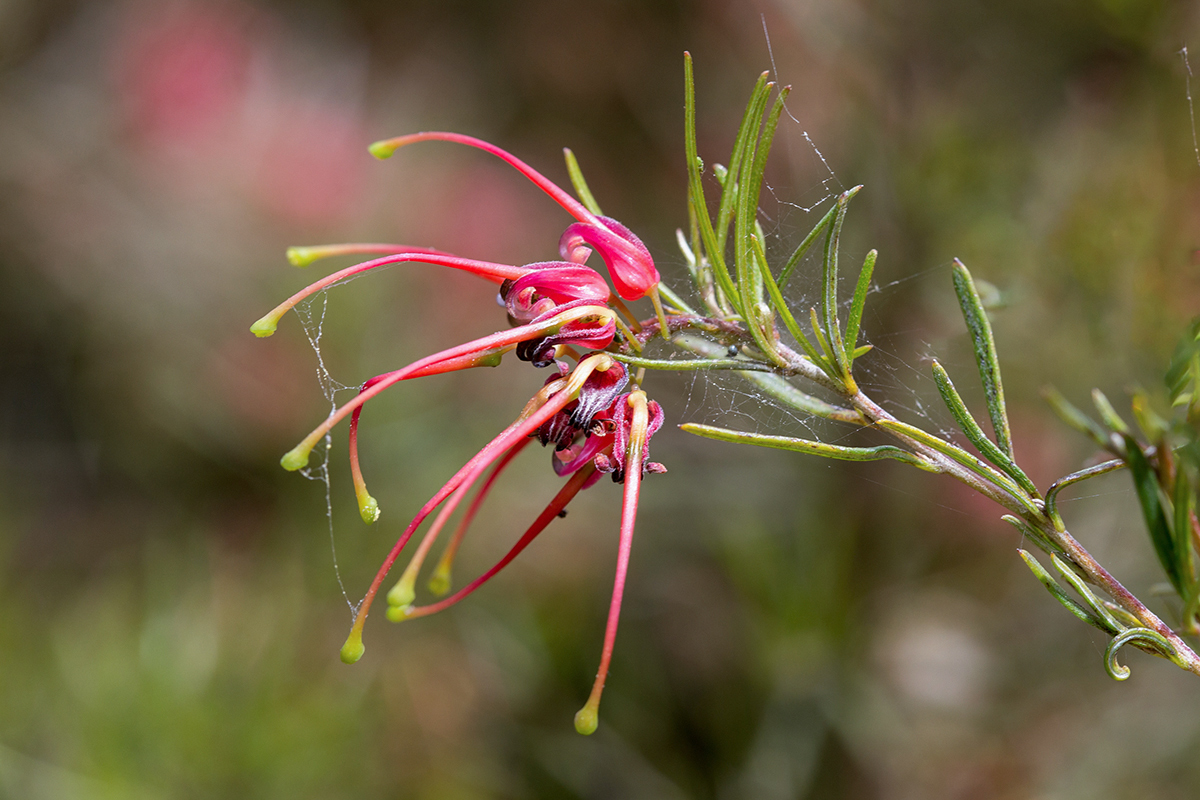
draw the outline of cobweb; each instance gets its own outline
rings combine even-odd
[[[934,348],[925,340],[913,345],[913,331],[874,334],[875,304],[900,290],[903,284],[937,273],[945,274],[948,291],[951,261],[884,283],[874,282],[870,288],[858,343],[873,345],[872,351],[855,363],[855,379],[870,397],[899,418],[914,422],[946,439],[960,439],[951,417],[941,404],[929,370]],[[683,418],[756,433],[797,436],[834,444],[862,442],[859,428],[820,419],[784,404],[732,371],[699,371],[692,374],[684,396]],[[767,179],[756,217],[764,232],[769,261],[778,268],[846,187],[801,122],[785,104],[786,118],[781,124],[781,134],[788,123],[798,131],[815,175],[806,186],[782,186]],[[822,238],[815,242],[782,288],[787,303],[806,333],[809,308],[821,304]],[[839,319],[845,324],[863,254],[848,255],[842,241]],[[791,380],[793,386],[820,399],[835,403],[837,399],[801,379]],[[774,73],[775,64],[764,19],[764,36]],[[690,356],[676,352],[657,357],[686,358]],[[702,306],[693,290],[682,293]],[[800,203],[791,198],[816,196],[815,200]],[[792,161],[804,162],[805,154],[792,154]],[[786,343],[798,349],[780,325]]]
[[[316,376],[323,395],[330,404],[330,416],[338,409],[337,398],[338,393],[359,388],[341,383],[333,378],[325,362],[321,349],[321,341],[328,304],[328,294],[326,290],[297,304],[294,309],[301,322],[306,337],[316,357]],[[305,478],[323,484],[325,499],[325,508],[333,566],[338,585],[352,615],[357,614],[358,605],[352,601],[345,587],[338,560],[333,512],[330,463],[332,444],[332,434],[328,432],[309,457],[309,466],[299,471]]]

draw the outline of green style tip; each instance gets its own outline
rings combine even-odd
[[[253,334],[260,338],[270,337],[276,330],[278,318],[273,315],[267,315],[255,322],[250,329]]]
[[[430,592],[437,596],[444,596],[449,592],[451,585],[450,569],[443,569],[439,567],[430,578],[427,585]]]
[[[290,471],[297,471],[307,466],[311,449],[302,445],[298,445],[282,457],[280,462],[284,469]]]
[[[574,725],[577,732],[583,735],[591,735],[598,729],[598,711],[589,703],[577,712],[574,718]]]
[[[291,265],[302,268],[306,267],[318,259],[319,255],[315,252],[313,248],[307,247],[295,246],[287,248],[286,253],[286,258]]]
[[[380,160],[384,160],[392,156],[397,148],[390,140],[383,140],[371,144],[368,149],[371,155]]]
[[[388,620],[395,623],[403,622],[408,619],[413,608],[410,604],[403,606],[390,606],[385,613]]]
[[[353,630],[341,649],[340,653],[340,657],[343,663],[352,664],[360,660],[365,651],[364,645],[362,641],[362,637],[361,630]]]
[[[400,579],[387,595],[387,602],[390,608],[402,608],[406,606],[410,606],[415,600],[415,591],[412,580],[406,575]]]
[[[376,499],[368,495],[364,501],[360,503],[360,514],[364,522],[368,524],[374,523],[378,518],[380,514],[380,510]]]

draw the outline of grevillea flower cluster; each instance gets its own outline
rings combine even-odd
[[[649,442],[664,420],[661,407],[639,387],[640,378],[609,353],[617,340],[636,343],[643,328],[623,303],[648,297],[655,306],[659,331],[668,330],[659,295],[660,276],[646,247],[628,228],[613,219],[598,214],[510,153],[477,138],[449,132],[423,132],[376,143],[369,149],[377,158],[388,158],[401,146],[433,140],[469,145],[499,157],[528,178],[575,218],[558,241],[561,260],[511,265],[468,259],[431,249],[389,244],[344,244],[290,249],[288,258],[299,267],[334,255],[359,254],[379,256],[333,273],[296,293],[255,323],[251,329],[258,337],[270,336],[285,313],[305,299],[355,275],[394,263],[417,262],[463,270],[498,285],[508,324],[503,330],[431,355],[365,382],[354,399],[342,405],[281,459],[287,470],[306,468],[312,450],[334,426],[349,418],[350,465],[361,516],[369,524],[379,518],[379,503],[368,493],[358,458],[358,421],[364,403],[401,381],[485,365],[496,366],[507,353],[551,374],[514,421],[471,458],[414,516],[384,560],[359,607],[340,657],[351,664],[363,656],[363,627],[383,582],[417,530],[437,512],[403,572],[386,596],[388,619],[398,621],[429,615],[458,603],[496,575],[559,515],[575,495],[607,474],[624,486],[617,568],[599,669],[590,696],[576,716],[576,728],[583,733],[593,733],[615,642],[643,475],[666,471],[662,465],[649,460]],[[553,447],[552,468],[566,483],[505,556],[479,577],[450,595],[452,562],[467,528],[497,478],[516,455],[534,440]],[[446,597],[427,605],[416,605],[416,580],[435,542],[468,493],[480,486],[432,573],[430,589]],[[613,285],[586,263],[594,251],[603,262]]]
[[[348,416],[351,472],[363,520],[374,522],[380,510],[365,486],[357,455],[358,419],[363,404],[400,381],[500,362],[508,352],[550,374],[516,419],[463,466],[414,516],[386,557],[359,608],[341,657],[351,663],[363,656],[362,628],[382,583],[412,536],[432,516],[429,527],[398,581],[386,594],[388,619],[399,621],[435,613],[459,602],[497,574],[558,516],[576,494],[607,474],[624,486],[617,567],[599,669],[589,698],[574,720],[578,731],[592,733],[617,631],[642,478],[664,468],[649,460],[649,441],[663,423],[663,411],[641,388],[644,370],[733,370],[764,395],[802,414],[861,429],[885,443],[856,446],[689,423],[679,427],[698,436],[851,461],[891,460],[953,478],[1008,510],[1004,518],[1051,557],[1052,566],[1076,593],[1075,600],[1030,553],[1019,552],[1040,582],[1073,614],[1112,636],[1104,661],[1114,679],[1129,676],[1115,656],[1127,644],[1200,675],[1200,655],[1096,561],[1069,532],[1055,502],[1059,490],[1095,475],[1127,466],[1133,475],[1154,546],[1182,603],[1186,634],[1200,629],[1200,524],[1197,520],[1195,430],[1180,432],[1148,411],[1147,401],[1135,399],[1134,412],[1149,444],[1141,445],[1102,394],[1094,398],[1103,426],[1052,394],[1058,412],[1116,458],[1061,478],[1042,493],[1015,460],[996,351],[986,311],[967,266],[954,261],[953,285],[972,341],[993,434],[989,438],[939,363],[932,362],[933,381],[974,454],[949,438],[898,419],[865,393],[855,377],[856,362],[872,350],[858,340],[877,253],[867,252],[848,308],[839,297],[839,241],[847,206],[861,186],[843,192],[780,268],[769,263],[757,212],[765,166],[788,91],[784,86],[767,108],[774,87],[763,73],[753,90],[727,165],[712,164],[718,200],[710,207],[696,140],[693,65],[685,53],[685,149],[688,177],[688,233],[678,232],[679,245],[701,306],[698,312],[664,286],[648,250],[628,228],[601,213],[568,150],[567,165],[578,200],[509,153],[478,139],[454,133],[420,133],[376,143],[370,152],[383,159],[407,144],[432,140],[461,143],[496,155],[531,180],[574,218],[557,243],[561,260],[512,265],[467,259],[434,250],[386,244],[349,244],[291,249],[289,259],[300,266],[331,255],[362,254],[378,257],[332,274],[295,294],[252,326],[255,335],[269,336],[282,316],[300,301],[348,278],[387,264],[417,262],[464,270],[498,285],[508,327],[373,378],[281,460],[289,471],[306,467],[311,450]],[[505,466],[534,439],[553,448],[552,465],[565,484],[504,557],[483,574],[451,595],[451,565],[467,527]],[[789,279],[818,238],[823,238],[820,300],[799,315],[783,295]],[[1191,424],[1200,366],[1195,329],[1168,377],[1174,403],[1186,403]],[[436,539],[474,486],[479,486],[432,573],[430,589],[444,599],[417,606],[415,582]],[[659,334],[693,358],[647,359],[642,347]],[[655,316],[639,322],[624,304],[645,297],[654,303]],[[593,252],[605,263],[609,281],[586,264]]]

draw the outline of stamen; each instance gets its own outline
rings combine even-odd
[[[406,145],[423,141],[443,141],[463,144],[491,153],[507,163],[538,186],[565,210],[579,220],[605,227],[602,221],[577,200],[522,160],[495,145],[474,137],[456,133],[431,131],[416,133],[374,143],[368,149],[373,156],[382,160],[391,157],[397,149]]]
[[[509,450],[496,465],[468,508],[440,559],[428,583],[429,590],[435,595],[442,596],[448,594],[451,584],[451,572],[455,557],[467,530],[498,477],[518,453],[522,451],[533,439],[527,438]]]
[[[376,521],[380,512],[377,501],[368,492],[362,474],[358,454],[357,431],[362,405],[352,413],[349,432],[349,453],[352,479],[361,515],[365,523],[370,524]],[[421,377],[479,366],[495,367],[501,363],[502,356],[508,349],[485,352],[479,355],[470,355],[441,361],[424,370],[416,370],[407,375],[406,379]],[[370,387],[394,373],[387,373],[375,377],[364,383],[360,392]]]
[[[448,362],[460,356],[505,349],[520,342],[541,337],[571,322],[594,317],[598,319],[613,319],[614,313],[606,307],[589,305],[572,308],[547,320],[492,334],[424,358],[406,367],[381,377],[380,381],[361,393],[338,409],[281,459],[281,466],[290,471],[296,471],[306,466],[312,450],[328,431],[363,404],[395,383],[413,376],[414,371]],[[454,367],[449,367],[443,371],[451,371]]]
[[[637,512],[643,458],[649,422],[649,412],[645,393],[639,390],[629,394],[628,402],[633,411],[626,461],[622,516],[616,573],[599,669],[588,700],[575,717],[575,727],[580,734],[589,735],[597,729],[599,704],[610,665],[619,619]]]
[[[251,330],[257,337],[267,337],[275,332],[279,319],[298,303],[312,295],[359,273],[390,264],[408,262],[425,263],[465,270],[498,284],[507,279],[515,279],[529,272],[527,268],[439,254],[435,251],[424,251],[417,248],[358,264],[336,272],[304,288],[286,300],[252,325]]]
[[[379,569],[358,609],[347,644],[343,649],[343,661],[349,653],[356,654],[354,661],[363,654],[361,649],[347,648],[357,635],[361,642],[361,632],[374,599],[383,581],[401,552],[417,528],[445,499],[461,485],[473,483],[496,459],[520,440],[529,436],[570,402],[577,398],[582,385],[593,370],[607,370],[615,362],[606,354],[598,353],[582,361],[567,380],[565,387],[546,402],[544,406],[525,418],[520,419],[509,426],[470,460],[427,502],[401,535]],[[359,395],[356,401],[385,384],[382,382]]]
[[[464,599],[493,577],[506,566],[518,555],[556,518],[564,511],[566,506],[580,490],[586,486],[590,477],[594,474],[595,468],[589,465],[574,473],[571,477],[507,554],[489,570],[452,596],[433,604],[416,607],[410,606],[404,609],[402,619],[410,619],[427,616],[444,610]]]
[[[342,255],[383,254],[392,254],[404,252],[412,252],[448,256],[453,255],[434,249],[392,244],[370,243],[344,243],[312,246],[295,246],[287,248],[286,253],[287,260],[294,266],[303,268],[318,260]]]
[[[377,500],[369,494],[362,474],[358,454],[357,435],[361,406],[352,415],[349,427],[349,457],[353,484],[361,516],[364,522],[368,524],[374,523],[378,518],[380,511]]]

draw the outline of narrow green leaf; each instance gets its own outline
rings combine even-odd
[[[1072,404],[1060,393],[1053,387],[1045,387],[1042,392],[1044,398],[1056,413],[1066,424],[1087,435],[1102,449],[1114,450],[1114,446],[1109,433],[1089,417]]]
[[[887,430],[913,439],[945,455],[977,475],[1001,488],[1035,517],[1043,513],[1012,479],[966,451],[919,428],[896,420],[877,420],[876,425]]]
[[[786,285],[793,270],[810,248],[813,243],[830,222],[835,218],[839,206],[835,203],[810,232],[791,255],[781,271],[777,282],[781,287]]]
[[[803,392],[781,376],[768,372],[738,372],[738,375],[784,405],[802,413],[836,421],[862,425],[864,420],[857,411],[833,405]],[[708,358],[724,358],[727,351],[724,346],[695,336],[679,335],[672,340],[680,348]]]
[[[1105,667],[1111,678],[1120,681],[1126,680],[1130,674],[1128,667],[1119,665],[1116,660],[1118,650],[1127,644],[1132,644],[1145,652],[1175,661],[1177,657],[1174,649],[1168,640],[1160,634],[1148,628],[1130,628],[1117,635],[1109,644],[1105,653]]]
[[[697,151],[695,93],[693,68],[690,54],[685,52],[685,151],[689,180],[689,202],[692,208],[707,257],[717,284],[725,299],[735,310],[741,313],[740,302],[724,258],[723,245],[719,245],[709,214],[700,175],[700,161]],[[765,82],[765,76],[759,80]]]
[[[664,284],[660,282],[659,287],[659,292],[668,302],[684,313],[691,315],[696,315],[696,312],[687,304],[672,290]]]
[[[1096,388],[1092,390],[1093,403],[1103,423],[1116,433],[1124,435],[1130,435],[1131,431],[1123,420],[1115,410],[1108,399],[1100,389]]]
[[[753,256],[752,236],[757,232],[761,246],[763,236],[757,218],[758,205],[765,174],[766,165],[772,146],[778,123],[785,106],[786,99],[790,92],[790,86],[780,90],[768,115],[760,137],[753,153],[753,158],[743,180],[739,198],[739,224],[737,234],[739,246],[745,249],[746,271],[743,289],[745,308],[749,308],[753,301],[755,308],[763,301],[763,282],[759,271],[750,263]]]
[[[757,361],[732,358],[721,359],[715,358],[669,360],[671,359],[651,359],[619,353],[607,353],[613,359],[633,366],[662,371],[732,370],[743,372],[772,372],[772,367]]]
[[[591,192],[580,169],[576,158],[572,150],[564,147],[564,155],[569,176],[573,186],[581,201],[588,210],[599,216],[604,215]]]
[[[869,290],[878,251],[873,249],[866,256],[856,287],[847,323],[845,346],[851,350],[851,363],[853,359],[853,353],[856,349],[861,320],[863,313],[867,294]]]
[[[858,186],[844,192],[839,197],[837,203],[837,214],[827,234],[823,259],[823,288],[825,333],[830,343],[834,360],[847,376],[850,372],[849,359],[846,352],[838,317],[837,289],[838,285],[838,253],[840,245],[840,235],[848,204],[862,187]]]
[[[1045,587],[1057,601],[1078,618],[1109,634],[1113,634],[1118,631],[1109,630],[1104,621],[1087,610],[1068,595],[1055,580],[1030,553],[1022,549],[1018,549],[1019,554],[1034,575]]]
[[[851,354],[851,361],[855,360],[869,352],[874,348],[874,345],[869,344],[865,344],[856,348]]]
[[[1004,515],[1000,518],[1014,526],[1027,538],[1033,541],[1039,548],[1048,553],[1066,553],[1060,544],[1051,539],[1043,532],[1027,523],[1014,515]]]
[[[1139,427],[1149,442],[1157,444],[1162,441],[1169,427],[1168,423],[1153,410],[1149,398],[1145,392],[1141,390],[1134,392],[1131,401],[1131,410]]]
[[[1146,458],[1136,440],[1125,434],[1126,459],[1132,475],[1146,526],[1157,555],[1172,585],[1182,596],[1184,588],[1181,559],[1176,550],[1176,540],[1164,509],[1156,474]]]
[[[1056,506],[1058,493],[1064,488],[1087,479],[1111,472],[1126,466],[1123,459],[1113,459],[1092,467],[1077,471],[1061,478],[1056,481],[1048,488],[1045,501],[1047,514],[1061,531],[1066,528],[1061,525],[1061,519]]]
[[[1112,601],[1101,599],[1102,603],[1111,616],[1118,620],[1118,623],[1127,628],[1131,627],[1135,628],[1143,625],[1142,621]]]
[[[750,241],[757,213],[758,196],[756,190],[755,170],[759,163],[759,130],[746,138],[741,159],[741,172],[736,175],[738,195],[734,217],[734,233],[733,250],[735,274],[742,301],[742,310],[752,330],[757,329],[756,341],[765,353],[771,354],[772,350],[761,333],[762,322],[759,313],[762,285],[752,264],[752,247]],[[754,107],[755,120],[760,120],[769,95],[763,94],[761,104]],[[769,119],[767,125],[773,134],[773,127]],[[767,135],[764,131],[761,138],[766,139]],[[770,141],[764,142],[769,149]],[[767,83],[768,89],[774,85]],[[781,110],[779,103],[775,106]]]
[[[763,72],[754,86],[735,139],[726,176],[722,180],[723,189],[719,205],[717,219],[717,241],[723,253],[727,239],[729,226],[732,220],[738,195],[743,156],[749,140],[758,136],[760,129],[762,115],[770,90],[768,86],[768,72]]]
[[[1195,581],[1194,555],[1192,546],[1190,517],[1194,500],[1186,469],[1182,463],[1177,463],[1172,502],[1174,515],[1173,531],[1175,538],[1175,551],[1179,565],[1182,584],[1187,589],[1187,593],[1193,593]],[[1184,596],[1185,600],[1189,599],[1186,593],[1181,592]]]
[[[1177,345],[1165,377],[1165,381],[1169,391],[1172,405],[1176,405],[1184,395],[1188,395],[1184,403],[1192,400],[1190,395],[1195,389],[1195,383],[1200,377],[1200,317],[1196,317],[1192,322],[1187,331]]]
[[[870,447],[847,447],[798,438],[765,435],[731,430],[702,424],[688,423],[679,426],[686,432],[717,440],[783,449],[840,460],[855,461],[870,461],[890,459],[901,461],[928,471],[935,471],[927,461],[903,449],[889,445]]]
[[[944,401],[967,438],[987,460],[1010,476],[1032,497],[1040,497],[1040,493],[1032,482],[1008,454],[999,449],[993,442],[988,439],[979,425],[968,410],[943,367],[935,360],[932,367],[935,383]]]
[[[833,378],[832,368],[827,361],[817,350],[800,328],[790,310],[770,272],[762,246],[761,242],[755,236],[752,243],[755,247],[756,260],[759,265],[763,280],[773,307],[781,317],[785,326],[800,346],[806,356]]]
[[[828,362],[833,365],[835,359],[830,343],[823,330],[815,307],[810,307],[810,323],[815,337]]]
[[[1056,555],[1052,555],[1052,562],[1056,569],[1071,585],[1097,615],[1101,617],[1109,627],[1109,633],[1115,633],[1119,631],[1120,627],[1108,610],[1088,587],[1081,577],[1068,565]]]
[[[1000,370],[990,323],[969,271],[961,261],[955,258],[953,268],[953,283],[968,330],[972,338],[975,357],[980,373],[997,446],[1011,457],[1012,453],[1011,435],[1007,415]]]

